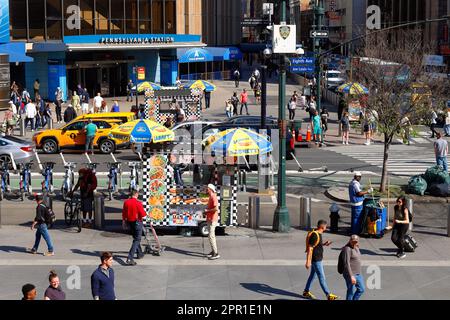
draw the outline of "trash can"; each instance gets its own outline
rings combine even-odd
[[[312,229],[311,207],[311,198],[304,197],[300,197],[300,228],[303,228],[308,230]]]
[[[94,223],[95,229],[99,230],[103,230],[105,225],[105,212],[104,199],[103,195],[97,194],[94,197]]]
[[[257,229],[259,228],[260,210],[260,197],[258,196],[252,196],[250,197],[249,198],[249,209],[248,224],[249,228],[253,229]]]

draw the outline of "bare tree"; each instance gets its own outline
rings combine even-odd
[[[378,131],[384,135],[384,151],[382,175],[380,190],[382,192],[386,191],[388,173],[387,169],[390,147],[396,134],[403,128],[406,117],[412,123],[420,123],[428,118],[432,110],[444,105],[444,82],[427,76],[423,67],[424,55],[430,54],[432,45],[423,43],[423,33],[420,29],[396,31],[394,35],[390,33],[379,33],[367,37],[359,55],[359,62],[355,68],[355,78],[371,90],[365,101],[366,111],[375,115],[378,125]],[[422,90],[421,94],[414,94],[414,87]]]

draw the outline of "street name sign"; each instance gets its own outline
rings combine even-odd
[[[292,66],[290,67],[290,71],[294,73],[313,73],[315,69],[314,66],[308,66],[304,65],[306,66]]]
[[[310,37],[313,38],[329,38],[329,31],[325,30],[311,30],[310,33]]]

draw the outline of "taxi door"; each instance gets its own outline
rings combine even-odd
[[[85,145],[86,138],[86,134],[84,130],[85,126],[87,125],[87,121],[78,121],[73,123],[72,123],[62,129],[61,147],[72,148],[79,148]]]
[[[93,122],[97,127],[97,132],[94,141],[94,145],[98,145],[98,141],[101,137],[108,136],[109,132],[110,133],[112,127],[113,126],[106,121],[102,120],[93,120]]]

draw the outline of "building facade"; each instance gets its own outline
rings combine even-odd
[[[81,83],[92,95],[100,92],[105,95],[114,96],[125,95],[127,83],[130,78],[136,83],[136,67],[145,67],[145,80],[160,83],[166,86],[172,86],[180,75],[181,68],[179,61],[197,63],[210,61],[202,58],[196,50],[208,46],[233,45],[238,44],[240,37],[239,32],[233,32],[233,15],[240,18],[239,5],[239,0],[223,1],[228,3],[226,16],[222,11],[222,7],[211,7],[211,3],[219,1],[188,0],[0,0],[5,2],[1,12],[9,12],[8,41],[0,42],[0,53],[10,53],[11,71],[11,78],[31,90],[35,80],[39,78],[41,85],[41,96],[52,101],[56,87],[62,87],[66,96]],[[217,20],[219,21],[214,38],[209,32],[204,33],[208,25]],[[223,53],[229,48],[223,48],[212,60],[226,59]],[[216,14],[221,15],[218,20]]]

